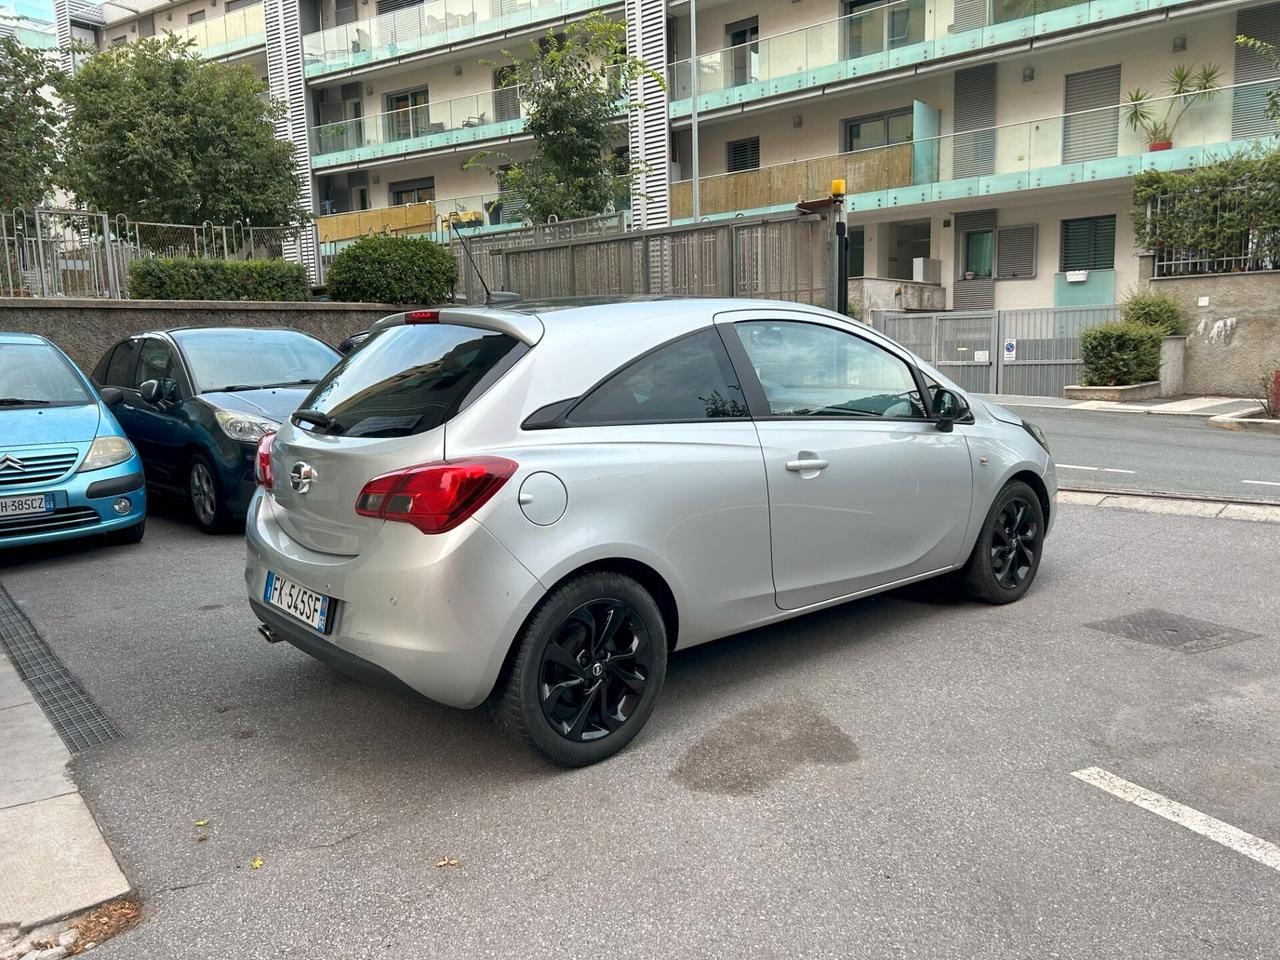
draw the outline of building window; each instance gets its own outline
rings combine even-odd
[[[733,141],[727,143],[727,172],[737,172],[756,169],[760,166],[759,136]]]
[[[963,279],[988,279],[992,277],[993,269],[993,231],[989,229],[964,232],[962,247],[963,254],[962,273]]]
[[[913,138],[913,112],[911,108],[902,109],[850,119],[844,121],[844,150],[849,151],[869,149],[899,143],[910,142]]]
[[[429,202],[434,200],[434,177],[428,177],[413,180],[393,183],[389,184],[390,205],[395,206],[413,203]]]
[[[1116,220],[1115,214],[1107,216],[1062,220],[1060,255],[1061,272],[1081,270],[1110,270],[1114,268]]]
[[[127,37],[122,36],[111,39],[111,47],[119,47],[125,45],[127,42]]]
[[[206,13],[202,9],[188,14],[187,23],[190,25],[202,22],[206,19]]]
[[[1037,227],[1032,225],[999,228],[996,232],[996,279],[1024,279],[1036,277],[1036,253]]]

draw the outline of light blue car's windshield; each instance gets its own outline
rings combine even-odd
[[[0,344],[0,409],[24,406],[83,405],[94,402],[84,383],[61,354],[43,343]]]
[[[318,340],[297,331],[262,329],[177,331],[174,336],[187,358],[191,374],[200,392],[259,387],[314,384],[326,374],[340,357],[337,351]]]

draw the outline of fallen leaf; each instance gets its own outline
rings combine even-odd
[[[449,867],[455,867],[460,865],[460,861],[456,858],[452,858],[444,854],[439,860],[436,865],[438,868]]]
[[[194,821],[194,825],[198,827],[205,827],[209,825],[210,821],[208,818]]]
[[[260,869],[263,865],[263,861],[260,856],[255,856],[250,862],[251,869]]]
[[[206,835],[201,834],[196,836],[196,842],[204,842],[208,839]]]

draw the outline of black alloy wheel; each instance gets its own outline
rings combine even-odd
[[[990,546],[992,567],[996,580],[1001,587],[1010,590],[1016,589],[1031,573],[1034,568],[1039,545],[1040,526],[1030,503],[1024,497],[1019,496],[1006,500],[991,530]]]
[[[988,603],[1001,604],[1019,600],[1027,591],[1036,577],[1043,548],[1045,528],[1044,507],[1035,491],[1025,482],[1015,481],[1006,485],[995,498],[971,553],[961,572],[961,578],[968,593],[974,598]]]

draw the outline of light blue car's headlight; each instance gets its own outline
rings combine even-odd
[[[275,431],[280,424],[272,420],[250,414],[223,410],[216,410],[215,417],[223,432],[232,439],[255,443],[267,433]]]
[[[127,461],[134,456],[134,448],[126,438],[117,436],[99,436],[94,440],[88,453],[77,472],[86,472],[113,466]]]

